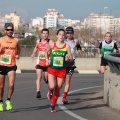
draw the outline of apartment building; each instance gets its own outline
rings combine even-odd
[[[113,33],[115,30],[115,17],[107,14],[101,14],[103,13],[96,14],[93,13],[89,14],[84,20],[86,29],[87,28],[92,29],[93,32],[97,32],[101,31],[102,34],[104,34],[109,31]]]
[[[57,10],[53,9],[48,9],[44,17],[43,16],[44,26],[43,24],[44,28],[57,28],[57,26],[58,14],[59,14]]]
[[[14,13],[7,14],[6,13],[5,18],[10,20],[14,25],[14,29],[17,30],[18,30],[20,23],[20,16],[17,15],[15,11]]]

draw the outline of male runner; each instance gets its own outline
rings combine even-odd
[[[66,39],[65,40],[66,44],[68,44],[70,46],[72,54],[72,56],[74,60],[73,62],[67,62],[66,75],[65,82],[64,95],[62,100],[63,104],[67,104],[68,102],[66,97],[67,97],[68,92],[70,88],[70,81],[72,76],[74,72],[75,67],[76,69],[75,63],[76,53],[76,49],[80,55],[82,51],[81,50],[80,43],[79,45],[79,40],[73,37],[74,33],[74,29],[71,27],[67,27],[66,30]]]
[[[37,77],[36,81],[36,85],[37,91],[36,89],[37,93],[36,98],[41,98],[41,94],[40,89],[41,86],[42,72],[44,72],[44,79],[47,84],[48,82],[48,77],[47,70],[48,66],[46,65],[45,52],[49,44],[49,43],[53,42],[49,39],[48,38],[49,34],[49,30],[45,28],[43,30],[42,28],[41,35],[41,39],[39,39],[36,41],[36,45],[31,56],[32,57],[34,57],[35,52],[38,52],[38,56],[36,68]],[[49,53],[48,55],[48,60],[49,58]]]
[[[8,92],[7,96],[6,105],[6,110],[12,110],[12,104],[10,100],[14,90],[14,86],[16,74],[17,67],[16,64],[16,59],[19,59],[20,49],[20,47],[18,39],[12,36],[14,31],[14,27],[12,23],[5,23],[5,31],[6,35],[5,36],[0,38],[0,111],[4,111],[3,104],[3,96],[4,92],[5,80],[6,75],[8,76],[9,84]]]

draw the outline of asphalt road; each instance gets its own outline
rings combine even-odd
[[[72,78],[71,85],[70,93],[68,97],[69,104],[68,105],[64,105],[60,102],[62,97],[59,97],[58,103],[56,107],[57,111],[56,113],[51,113],[50,110],[50,102],[47,98],[47,83],[46,85],[44,81],[42,81],[41,90],[42,98],[37,100],[36,95],[35,83],[36,75],[35,73],[25,73],[17,74],[16,78],[15,89],[13,96],[12,95],[13,110],[9,111],[0,112],[0,120],[78,120],[76,119],[83,120],[118,120],[120,119],[120,115],[118,111],[113,110],[106,106],[106,105],[103,100],[103,75],[99,74],[94,74],[90,75],[82,74],[75,72]],[[6,100],[7,94],[8,82],[6,78],[6,84],[5,88],[4,101]],[[63,92],[63,88],[61,91],[61,96],[62,96]]]

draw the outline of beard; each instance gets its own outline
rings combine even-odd
[[[11,33],[7,34],[9,33],[5,34],[9,37],[12,37],[13,33]]]

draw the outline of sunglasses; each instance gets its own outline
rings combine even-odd
[[[6,31],[13,31],[13,29],[6,29]]]
[[[73,34],[73,32],[68,32],[65,34]]]

